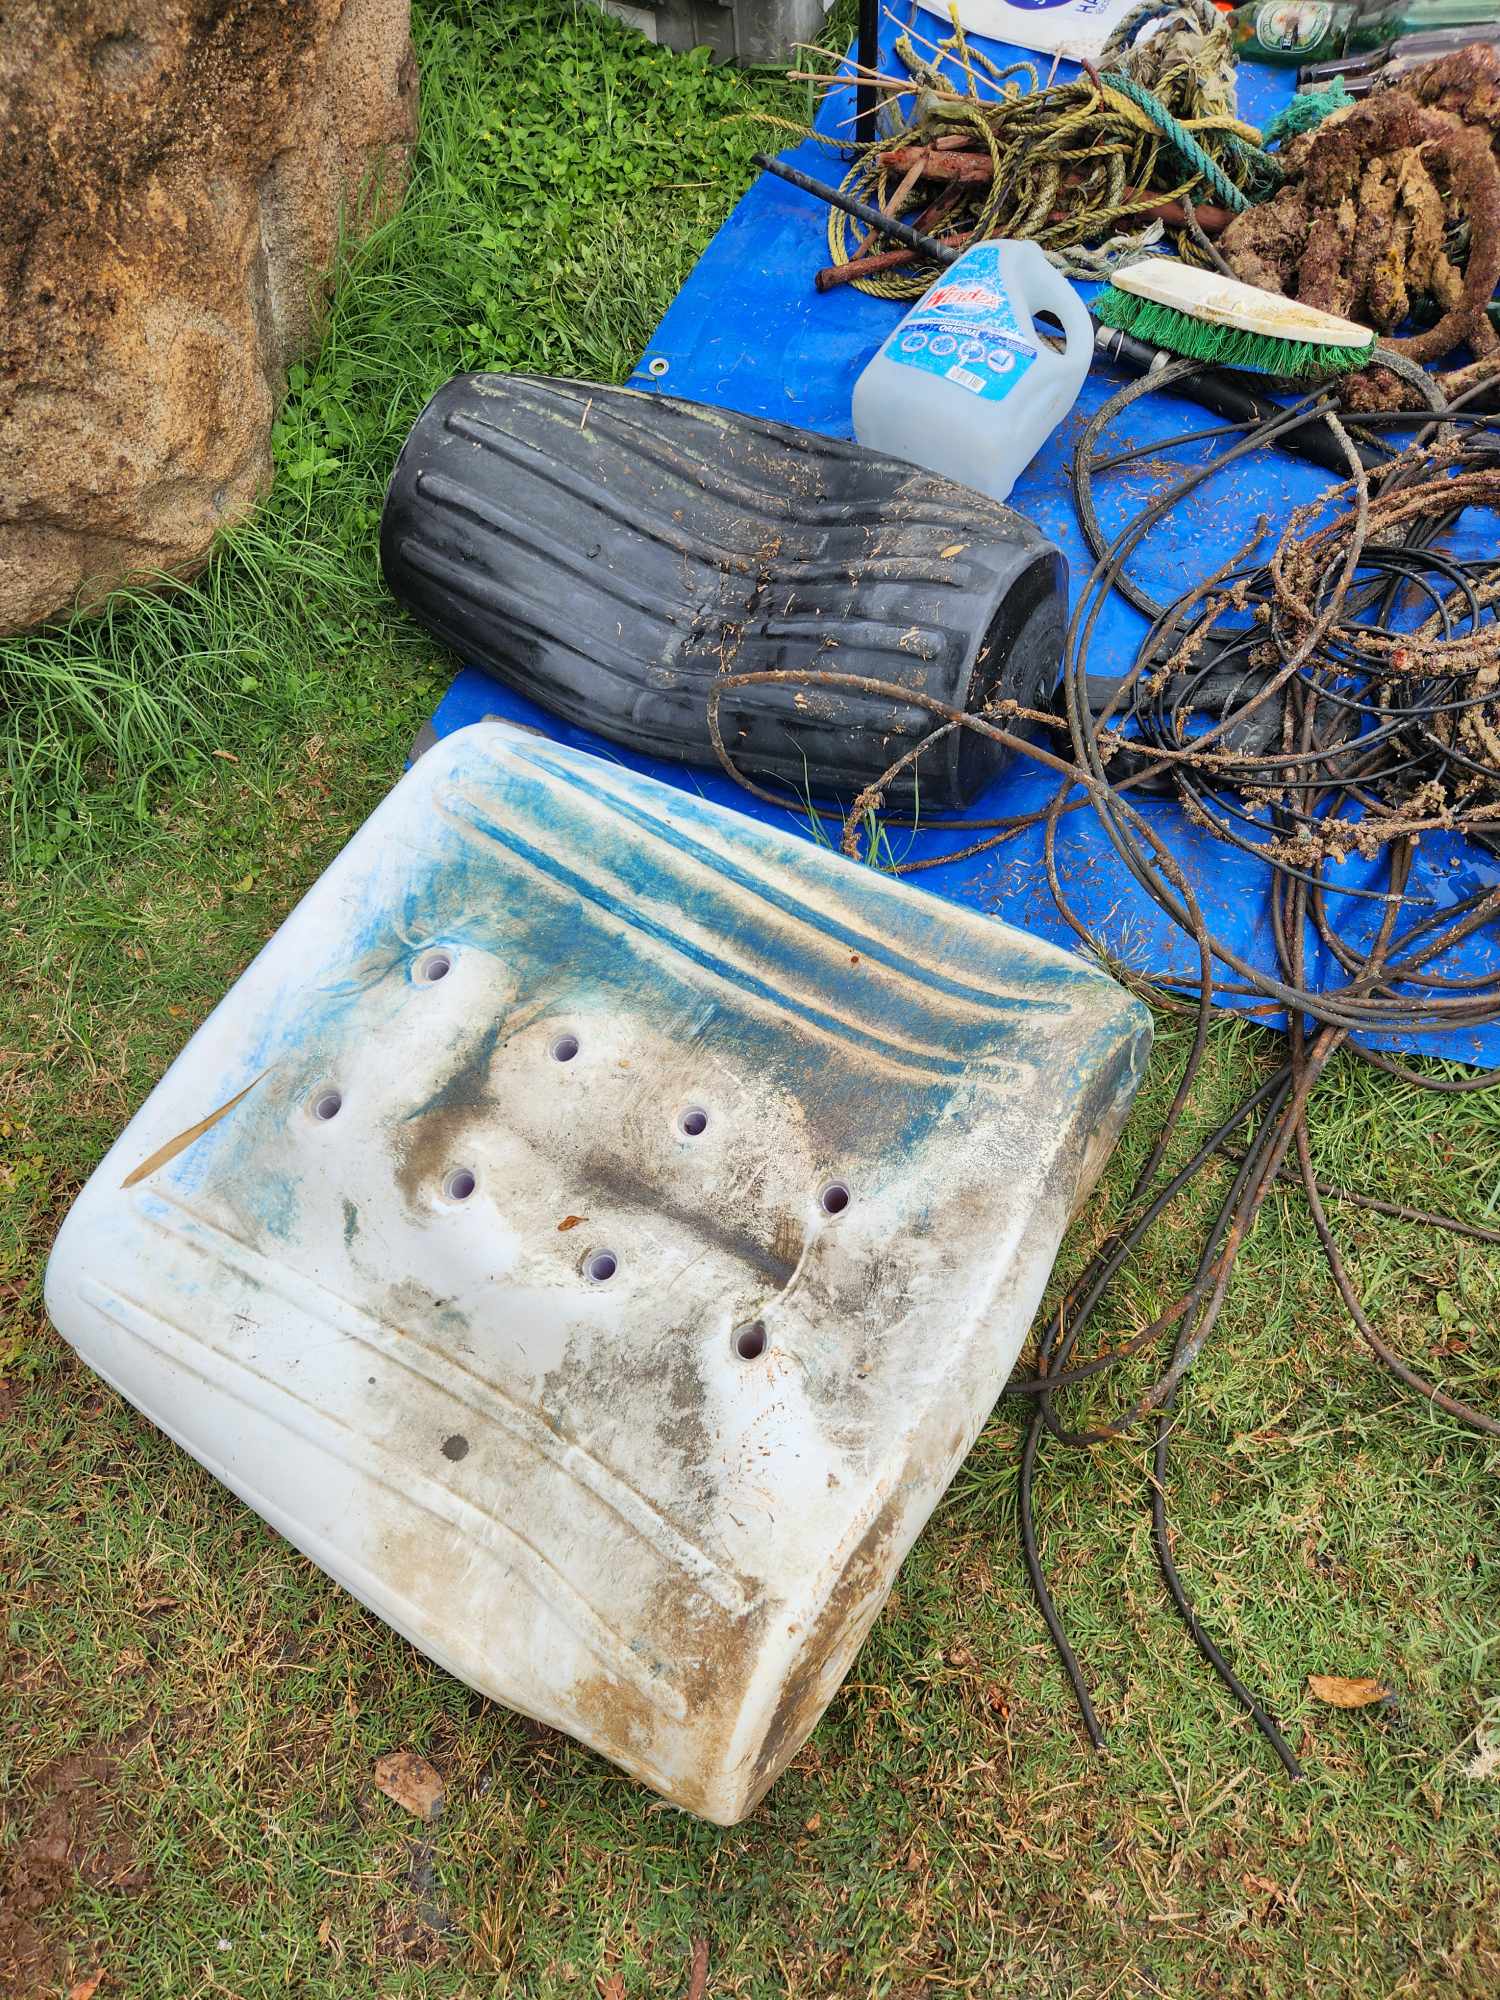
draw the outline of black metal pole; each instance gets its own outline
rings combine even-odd
[[[960,254],[958,250],[887,215],[876,206],[819,180],[767,155],[756,154],[752,163],[806,192],[838,208],[888,237],[945,265],[955,262]]]
[[[855,135],[859,143],[869,143],[877,137],[877,93],[872,82],[865,80],[863,72],[879,70],[879,27],[881,0],[859,0],[857,36],[857,60],[861,68],[861,76],[856,85]]]

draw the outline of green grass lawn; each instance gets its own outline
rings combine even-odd
[[[1111,1735],[1092,1755],[1026,1588],[1014,1526],[1018,1415],[1003,1403],[902,1573],[896,1595],[810,1744],[747,1825],[717,1831],[668,1808],[585,1751],[474,1696],[385,1630],[75,1362],[44,1321],[41,1266],[60,1217],[108,1142],[237,973],[390,786],[452,666],[384,597],[373,545],[385,474],[424,397],[458,368],[492,365],[620,379],[741,186],[765,131],[724,119],[749,108],[806,109],[789,88],[661,55],[604,16],[524,1],[424,10],[424,137],[405,211],[349,262],[322,353],[298,374],[279,425],[274,495],[190,588],[117,600],[107,618],[0,647],[9,838],[0,1011],[0,1465],[6,1655],[0,1698],[0,1992],[143,1996],[603,1996],[683,1995],[695,1940],[707,1942],[710,2000],[755,1996],[1491,1995],[1500,1990],[1500,1609],[1495,1550],[1495,1451],[1406,1395],[1371,1363],[1337,1309],[1298,1203],[1278,1194],[1246,1247],[1224,1322],[1184,1394],[1170,1501],[1179,1560],[1211,1628],[1281,1717],[1309,1775],[1292,1785],[1188,1647],[1150,1559],[1146,1440],[1043,1460],[1040,1511],[1048,1563]],[[1435,1099],[1345,1063],[1313,1100],[1319,1170],[1361,1191],[1476,1216],[1500,1203],[1500,1110],[1488,1098]],[[1337,1224],[1381,1325],[1415,1364],[1494,1405],[1497,1256],[1346,1208]],[[1105,1185],[1068,1240],[1065,1268],[1097,1241],[1169,1095],[1184,1042],[1164,1023],[1150,1083]],[[1144,1323],[1188,1267],[1209,1184],[1185,1198],[1113,1303],[1122,1334]],[[375,1790],[373,1761],[398,1746],[428,1757],[446,1782],[446,1811],[429,1830]],[[1272,1058],[1271,1038],[1229,1024],[1216,1034],[1196,1131]],[[1358,1712],[1318,1704],[1308,1674],[1376,1677],[1390,1698]]]

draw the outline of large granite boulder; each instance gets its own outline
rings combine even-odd
[[[203,560],[215,532],[247,514],[270,480],[269,427],[290,361],[314,333],[342,223],[364,229],[400,200],[415,123],[417,84],[406,0],[7,0],[0,44],[0,632],[22,628],[79,604],[88,606],[125,578],[163,571],[186,575]]]

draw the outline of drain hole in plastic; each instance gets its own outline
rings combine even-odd
[[[321,1121],[330,1120],[338,1114],[342,1106],[341,1094],[336,1090],[331,1089],[321,1092],[315,1099],[312,1106],[314,1116]]]
[[[591,1253],[584,1265],[585,1274],[591,1280],[597,1283],[607,1282],[617,1273],[618,1261],[614,1253],[608,1250],[600,1250]]]
[[[681,1131],[688,1137],[700,1137],[707,1128],[709,1121],[707,1112],[700,1107],[691,1107],[683,1112],[679,1121]]]
[[[448,953],[439,951],[430,954],[419,962],[418,977],[426,983],[435,983],[446,977],[452,968],[452,960]]]
[[[470,1198],[475,1191],[477,1183],[475,1175],[472,1170],[465,1168],[458,1168],[449,1173],[443,1184],[443,1192],[448,1199],[461,1202]]]
[[[851,1198],[848,1186],[836,1180],[824,1187],[819,1198],[823,1210],[830,1215],[841,1214],[848,1206]]]
[[[756,1320],[737,1328],[734,1337],[734,1348],[738,1356],[745,1360],[757,1360],[764,1352],[767,1345],[767,1334],[763,1322]]]
[[[579,1054],[580,1046],[578,1038],[572,1034],[564,1034],[553,1042],[551,1052],[553,1059],[561,1063],[571,1062]]]

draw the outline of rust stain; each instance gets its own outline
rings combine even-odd
[[[802,1256],[803,1244],[803,1224],[796,1214],[784,1211],[775,1221],[771,1250],[772,1260],[787,1268],[788,1277],[796,1268]]]
[[[812,1731],[889,1592],[896,1571],[887,1553],[897,1534],[903,1510],[898,1496],[889,1495],[857,1544],[828,1597],[793,1672],[788,1677],[755,1762],[747,1810],[756,1803]],[[880,1594],[871,1601],[871,1593],[878,1586]]]

